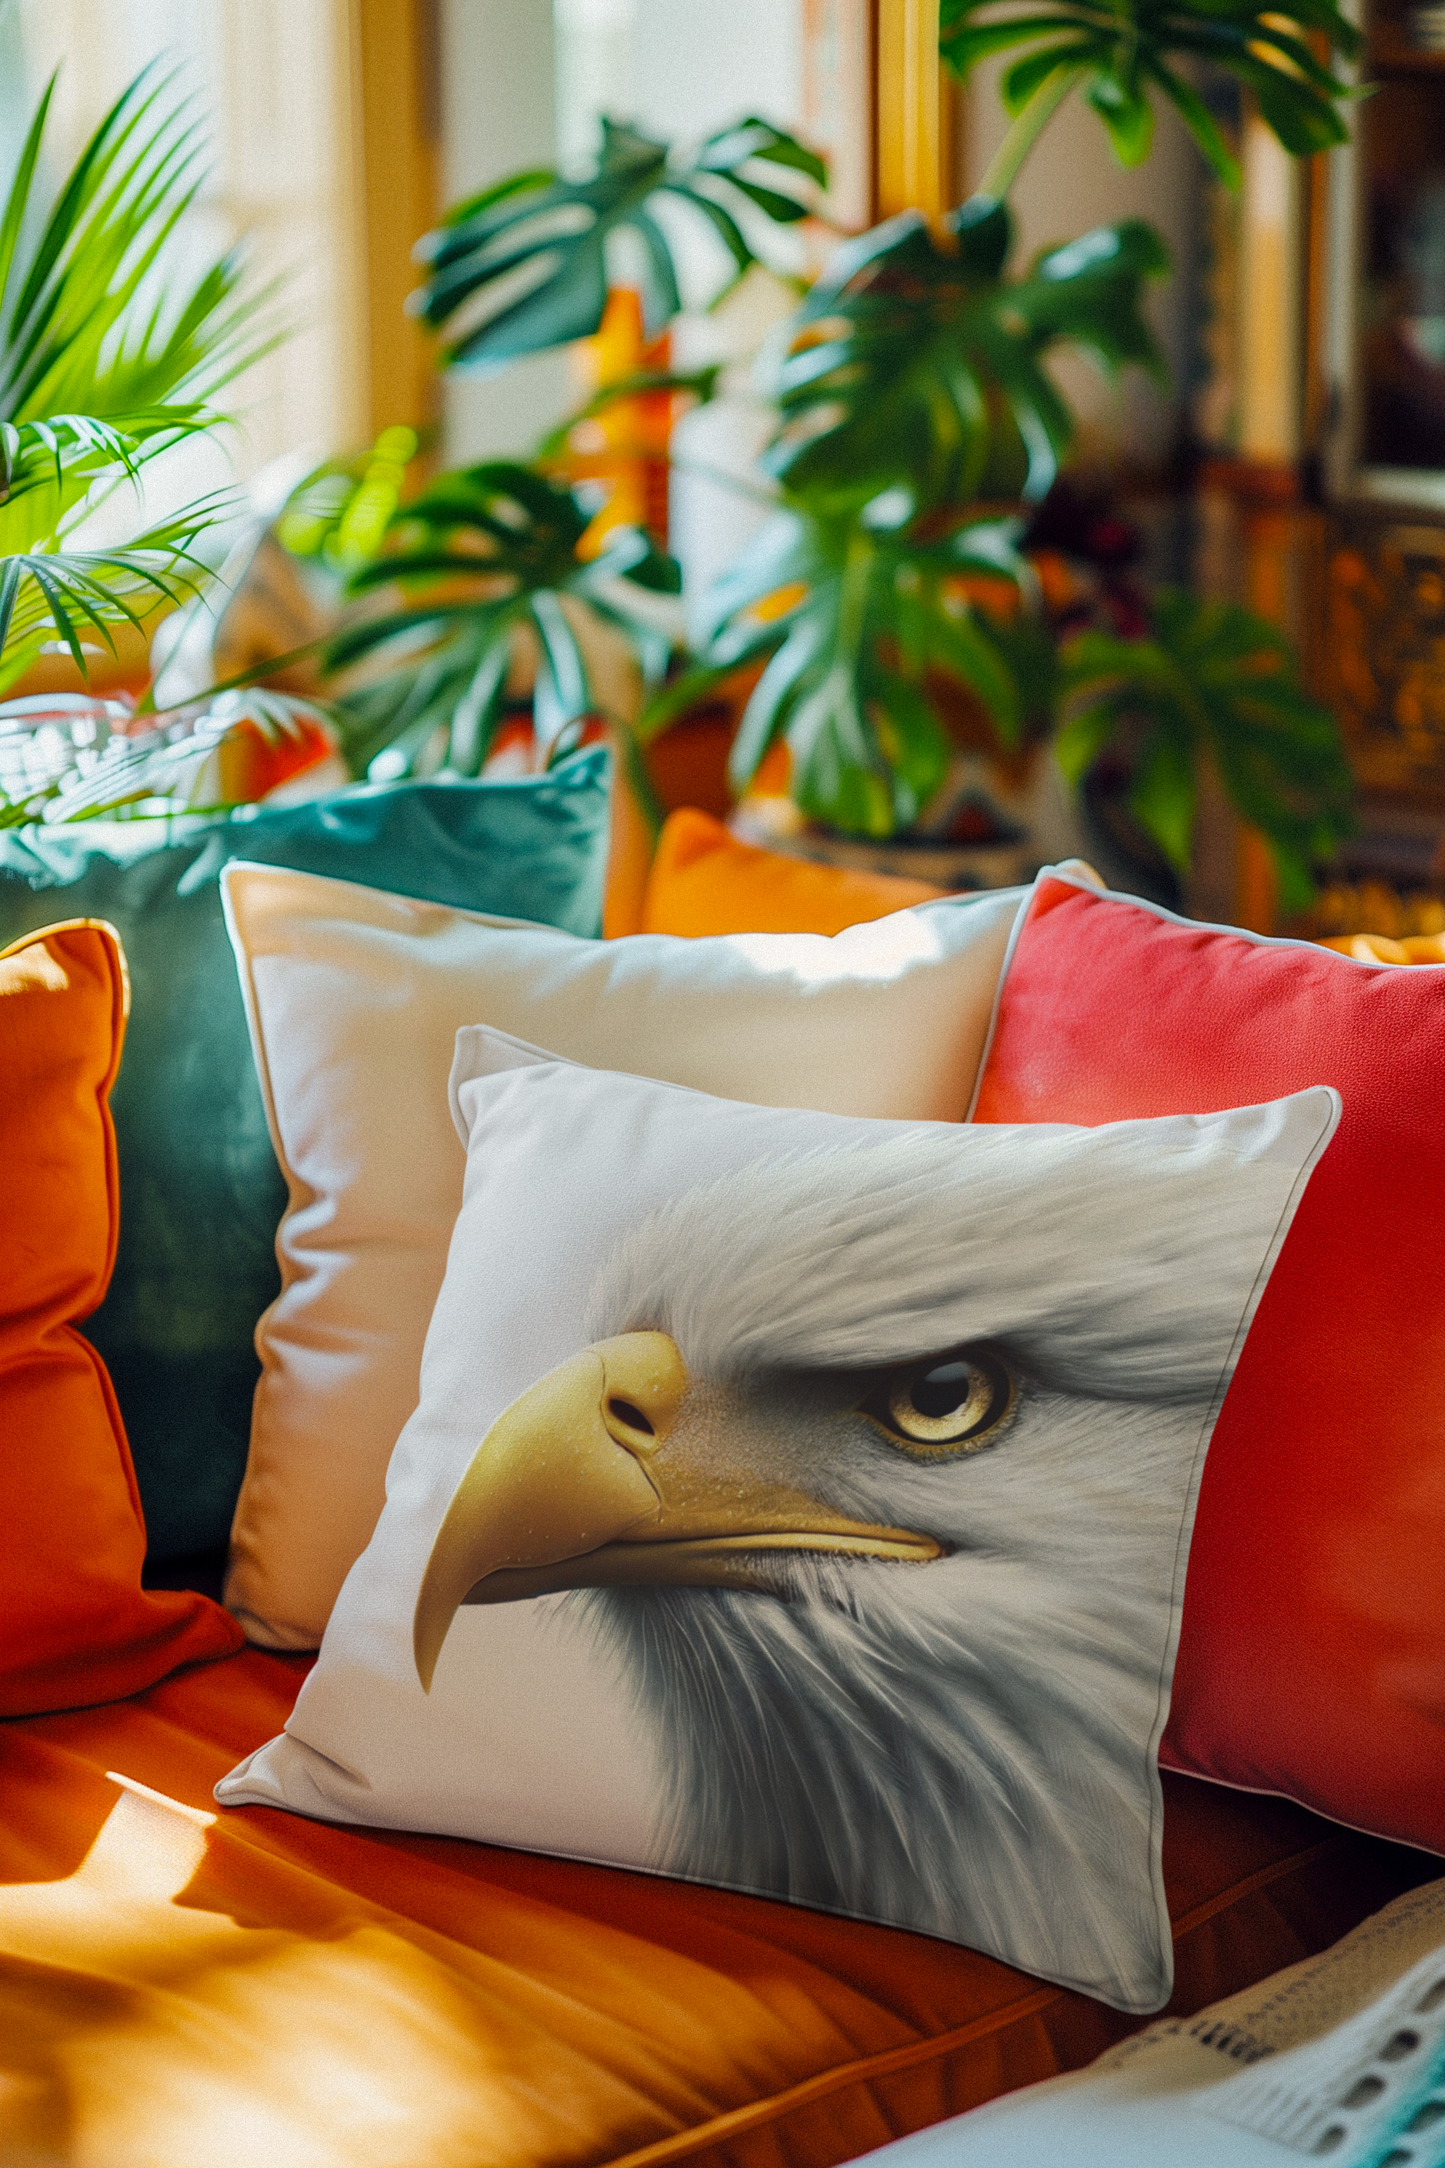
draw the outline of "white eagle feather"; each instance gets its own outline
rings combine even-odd
[[[1280,1205],[1278,1186],[1249,1208],[1219,1173],[1216,1139],[1183,1126],[1122,1184],[1110,1149],[1080,1171],[1078,1131],[1035,1132],[1026,1185],[1012,1134],[978,1130],[944,1182],[935,1138],[914,1132],[762,1166],[684,1196],[631,1231],[598,1278],[587,1318],[591,1338],[648,1329],[672,1335],[694,1380],[683,1415],[694,1450],[709,1438],[739,1475],[764,1467],[840,1512],[933,1535],[947,1554],[927,1565],[786,1551],[767,1565],[774,1594],[688,1586],[590,1589],[570,1597],[623,1665],[670,1774],[655,1833],[655,1866],[1038,1956],[1039,1970],[1083,1980],[1157,1937],[1161,1891],[1135,1885],[1137,1917],[1121,1917],[1114,1861],[1147,1847],[1159,1803],[1152,1754],[1162,1713],[1188,1495]],[[1001,1354],[1018,1387],[1013,1419],[984,1450],[929,1461],[910,1458],[858,1405],[879,1369],[980,1342]],[[1036,1155],[1059,1156],[1058,1185]]]

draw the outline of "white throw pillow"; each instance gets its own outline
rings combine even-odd
[[[1202,1453],[1253,1309],[1339,1101],[1324,1087],[1259,1108],[1083,1129],[882,1122],[750,1106],[566,1064],[477,1027],[459,1033],[453,1097],[468,1143],[466,1190],[422,1364],[421,1404],[397,1443],[378,1531],[347,1582],[287,1730],[218,1787],[219,1799],[507,1843],[705,1880],[942,1935],[1132,2010],[1156,2009],[1169,1993],[1173,1952],[1161,1878],[1158,1764]]]
[[[287,1648],[316,1647],[345,1574],[369,1538],[383,1503],[386,1461],[416,1402],[421,1351],[461,1197],[464,1156],[447,1111],[446,1084],[458,1027],[487,1022],[588,1064],[663,1078],[738,1099],[869,1116],[961,1120],[970,1100],[1007,940],[1024,890],[945,900],[832,936],[760,935],[687,940],[658,935],[601,943],[269,866],[233,863],[222,883],[272,1136],[291,1194],[278,1239],[283,1291],[257,1327],[261,1362],[248,1464],[234,1522],[226,1600],[256,1642]]]

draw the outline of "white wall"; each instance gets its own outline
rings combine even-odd
[[[802,29],[800,0],[651,0],[635,0],[633,60],[636,115],[650,128],[675,137],[702,135],[743,114],[758,113],[782,126],[796,127],[802,112]]]
[[[694,141],[746,115],[757,114],[793,131],[803,126],[804,93],[801,0],[594,0],[556,0],[558,137],[564,151],[583,156],[595,142],[598,111],[633,120],[646,132],[667,141]],[[683,564],[688,593],[696,593],[738,553],[765,513],[754,495],[718,477],[751,483],[753,462],[771,427],[769,412],[749,391],[747,363],[766,333],[791,307],[791,294],[776,281],[755,273],[716,312],[685,315],[674,333],[674,358],[681,367],[722,360],[735,363],[725,396],[681,421],[675,434],[670,516],[671,546]],[[690,236],[683,256],[684,290],[706,300],[731,273],[731,263],[706,231],[689,229],[685,214],[672,221],[675,234]],[[805,267],[801,236],[768,228],[780,265],[799,271]]]
[[[442,201],[445,208],[518,168],[551,164],[555,156],[553,0],[441,0]],[[528,453],[534,440],[565,411],[574,398],[566,354],[547,354],[517,362],[495,376],[453,374],[444,379],[445,459],[449,463]]]
[[[597,141],[597,115],[604,110],[668,141],[700,137],[746,113],[759,112],[783,126],[797,127],[802,105],[801,0],[609,0],[442,0],[443,200],[447,204],[521,166],[585,159]],[[566,354],[546,354],[511,365],[494,376],[452,375],[445,385],[446,457],[451,462],[522,453],[579,398],[578,384]],[[751,499],[681,468],[674,479],[673,539],[695,587],[739,549],[760,515]],[[682,425],[676,447],[680,461],[745,474],[767,424],[741,385],[735,395]],[[697,362],[748,352],[788,303],[782,290],[757,280],[717,318],[695,317],[679,327],[675,348],[679,360]],[[704,235],[695,275],[705,291],[729,266]]]

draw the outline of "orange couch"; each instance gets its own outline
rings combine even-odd
[[[525,2168],[645,2168],[681,2161],[717,2168],[826,2168],[1014,2088],[1084,2063],[1140,2022],[949,1943],[715,1890],[452,1840],[325,1826],[266,1809],[215,1810],[214,1781],[284,1724],[307,1663],[248,1650],[184,1670],[128,1701],[0,1723],[0,2161],[35,2168]],[[1176,1945],[1175,2012],[1188,2013],[1324,1947],[1399,1892],[1440,1871],[1428,1856],[1340,1829],[1294,1806],[1165,1774],[1164,1864]],[[766,863],[698,812],[676,825],[645,900],[648,923],[693,933],[718,926],[713,910],[775,924],[777,911],[827,908],[819,869]],[[867,917],[906,900],[887,882],[865,897],[853,884],[845,909]]]
[[[215,1811],[212,1783],[283,1723],[307,1664],[251,1650],[183,1672],[131,1701],[0,1725],[0,2159],[88,2168],[241,2168],[242,2161],[375,2168],[656,2168],[679,2161],[719,2168],[824,2168],[1011,2089],[1087,2061],[1139,2022],[944,1942],[713,1890],[451,1840],[324,1826],[271,1810]],[[1166,1775],[1165,1868],[1176,1938],[1176,2011],[1186,2013],[1325,1946],[1396,1893],[1438,1872],[1438,1861],[1327,1825],[1295,1806]],[[111,1770],[178,1804],[156,1806],[115,1784]]]

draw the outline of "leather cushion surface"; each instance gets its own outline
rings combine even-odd
[[[455,1840],[335,1828],[264,1808],[211,1813],[216,1777],[283,1723],[307,1661],[250,1650],[178,1676],[129,1703],[0,1726],[0,2082],[12,2146],[63,2168],[143,2156],[151,2168],[249,2168],[262,2132],[271,2158],[373,2168],[587,2168],[693,2162],[712,2168],[825,2168],[1010,2089],[1087,2062],[1137,2022],[962,1948],[761,1900]],[[1166,1777],[1165,1871],[1177,1944],[1175,2010],[1184,2014],[1327,1945],[1392,1896],[1436,1871],[1425,1856],[1336,1829],[1293,1805]],[[122,1797],[107,1769],[154,1788],[176,1807]]]

